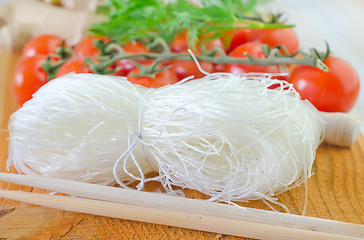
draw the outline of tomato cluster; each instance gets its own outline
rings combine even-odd
[[[47,74],[41,65],[47,59],[49,55],[55,55],[57,48],[61,47],[63,40],[57,36],[51,35],[42,35],[29,41],[23,50],[22,56],[15,69],[14,79],[12,86],[15,99],[18,103],[22,104],[31,98],[33,93],[35,92],[43,85],[49,80]],[[58,61],[55,57],[53,61]]]
[[[330,56],[324,62],[331,70],[326,72],[314,67],[301,65],[286,67],[279,65],[252,65],[231,63],[219,64],[208,62],[200,62],[201,67],[207,72],[227,72],[237,74],[252,72],[275,73],[282,73],[287,72],[287,76],[278,76],[279,79],[291,82],[301,95],[303,99],[308,99],[319,110],[333,112],[348,112],[356,102],[359,92],[359,78],[354,68],[345,60]],[[72,47],[71,55],[64,59],[58,53],[60,48],[68,47],[68,44],[58,37],[51,35],[42,35],[31,40],[24,49],[21,61],[17,64],[13,87],[15,99],[21,104],[30,99],[33,93],[50,79],[42,67],[42,63],[47,60],[55,64],[62,63],[55,76],[59,77],[71,72],[82,73],[92,73],[90,62],[96,63],[100,61],[98,57],[102,54],[95,44],[95,40],[99,40],[106,44],[112,41],[108,38],[99,36],[89,36],[83,39],[76,45]],[[196,55],[204,54],[202,52],[218,48],[223,49],[228,56],[236,58],[245,58],[250,57],[262,59],[268,58],[262,48],[265,43],[270,47],[283,46],[280,53],[287,56],[299,51],[299,42],[293,28],[280,28],[278,29],[241,29],[228,31],[219,39],[211,39],[207,36],[200,39],[194,50]],[[140,71],[138,65],[150,65],[153,60],[137,60],[121,59],[114,62],[108,69],[111,75],[126,76],[130,82],[151,88],[155,88],[174,83],[193,75],[196,79],[204,76],[193,61],[175,60],[169,60],[161,64],[161,67],[171,66],[151,76],[136,76]],[[169,45],[170,51],[177,53],[186,53],[189,47],[187,43],[187,31],[182,31]],[[147,47],[139,42],[131,42],[120,47],[126,54],[152,53]]]

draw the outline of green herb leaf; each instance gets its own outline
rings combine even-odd
[[[161,0],[111,0],[99,8],[103,13],[107,13],[108,21],[100,23],[94,24],[90,31],[96,35],[108,36],[120,44],[126,43],[136,40],[146,42],[153,42],[154,39],[160,38],[169,43],[179,34],[184,30],[188,29],[187,39],[189,46],[193,48],[200,37],[210,33],[209,38],[218,38],[227,30],[238,28],[273,28],[292,27],[283,24],[266,22],[253,11],[257,0],[207,0],[201,1],[203,6],[198,6],[186,0],[177,0],[166,4]],[[234,26],[234,23],[240,23],[241,27]]]

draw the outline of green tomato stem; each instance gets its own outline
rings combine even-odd
[[[270,50],[273,54],[269,54],[267,58],[263,59],[258,58],[254,58],[250,56],[247,58],[241,58],[226,56],[228,55],[214,56],[204,55],[200,56],[196,56],[197,60],[203,62],[209,62],[217,64],[228,64],[226,63],[253,65],[289,65],[293,64],[313,66],[325,71],[329,70],[317,54],[311,55],[304,54],[302,58],[293,58],[290,54],[289,56],[281,55],[277,49],[274,48]],[[165,51],[157,53],[145,53],[129,54],[122,51],[110,58],[102,60],[101,58],[100,68],[106,68],[114,63],[119,60],[124,59],[140,60],[151,59],[155,59],[149,69],[155,70],[159,63],[170,60],[178,60],[193,61],[192,56],[188,53],[174,53],[169,51]]]

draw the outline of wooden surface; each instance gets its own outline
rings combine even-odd
[[[0,198],[0,239],[243,239],[235,237],[178,228],[138,222],[63,211],[33,206]],[[308,203],[306,215],[316,217],[360,224],[364,224],[364,137],[360,136],[359,140],[350,148],[343,148],[325,145],[320,146],[317,152],[317,157],[313,167],[314,176],[310,177],[308,191]],[[18,57],[10,52],[0,51],[0,129],[6,129],[9,115],[18,108],[11,97],[10,82],[13,69]],[[286,205],[293,214],[300,214],[304,205],[304,185],[278,196],[280,202]],[[0,171],[6,172],[7,144],[6,139],[8,135],[6,131],[0,131]],[[0,181],[0,189],[6,189],[39,192],[43,192],[43,190],[20,186]],[[269,209],[266,205],[259,200],[241,205],[258,208]],[[199,197],[198,193],[186,190],[186,194],[190,197]],[[278,210],[283,211],[278,206]]]

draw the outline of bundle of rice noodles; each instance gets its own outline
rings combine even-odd
[[[323,128],[322,121],[317,111],[309,102],[301,100],[299,95],[289,83],[274,79],[268,74],[249,74],[242,76],[225,73],[214,73],[202,78],[154,89],[149,89],[130,83],[124,78],[92,74],[70,74],[51,81],[45,85],[27,102],[19,110],[12,114],[9,125],[9,153],[8,166],[13,165],[21,174],[40,175],[94,183],[112,185],[117,182],[124,187],[133,181],[139,181],[137,188],[141,190],[147,181],[160,181],[167,192],[173,192],[175,186],[197,190],[210,196],[210,200],[223,202],[242,201],[257,199],[270,199],[277,194],[299,185],[309,177],[317,148],[320,144]],[[155,171],[159,173],[156,177],[147,178],[146,174]]]

